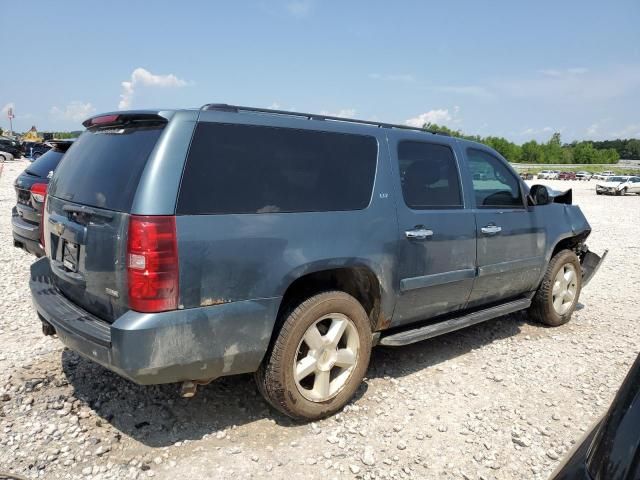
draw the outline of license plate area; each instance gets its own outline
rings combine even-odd
[[[62,250],[62,262],[65,268],[72,272],[77,272],[78,268],[79,246],[76,244],[63,239]]]

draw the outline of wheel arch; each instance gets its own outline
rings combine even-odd
[[[337,266],[333,267],[328,266],[320,267],[302,272],[290,278],[283,294],[278,311],[276,322],[272,336],[272,340],[276,335],[287,314],[305,299],[324,291],[335,290],[344,291],[358,300],[362,305],[370,321],[372,331],[383,329],[388,325],[388,320],[383,312],[383,286],[378,275],[368,265],[361,263]]]

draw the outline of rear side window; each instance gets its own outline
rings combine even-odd
[[[46,152],[32,163],[26,170],[26,172],[40,177],[45,178],[52,172],[55,170],[64,154],[64,153],[53,149]]]
[[[398,145],[398,158],[403,195],[406,205],[413,209],[462,208],[462,202],[458,172],[454,156],[450,147],[442,145],[416,141],[401,141]]]
[[[202,122],[197,126],[184,173],[177,208],[177,214],[212,214],[363,210],[370,202],[377,161],[377,141],[374,137],[337,133],[258,126]]]
[[[499,207],[512,208],[524,208],[520,190],[520,181],[507,167],[504,163],[494,156],[481,150],[471,148],[466,150],[472,176],[477,208],[495,208]]]
[[[86,130],[64,156],[53,177],[49,190],[50,194],[59,198],[87,205],[124,212],[130,211],[138,183],[148,158],[161,134],[164,124],[147,126],[125,127],[116,127],[99,130]]]

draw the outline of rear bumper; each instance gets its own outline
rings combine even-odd
[[[13,207],[12,214],[12,231],[15,246],[39,257],[44,256],[44,251],[40,244],[40,232],[39,225],[35,225],[27,222],[18,215],[16,207]]]
[[[48,257],[35,262],[31,268],[30,288],[34,305],[41,320],[53,326],[59,339],[70,349],[139,384],[155,384],[194,380],[208,380],[227,375],[253,372],[258,368],[268,347],[281,298],[273,298],[235,302],[221,305],[150,314],[129,311],[110,324],[81,309],[60,293],[52,283]]]

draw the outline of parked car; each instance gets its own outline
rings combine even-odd
[[[20,158],[22,156],[22,152],[21,147],[19,142],[10,138],[4,137],[0,137],[0,151],[6,152],[12,155],[14,159]]]
[[[52,142],[24,142],[22,146],[24,156],[32,160],[37,159],[52,148]]]
[[[519,175],[522,180],[531,180],[535,177],[534,176],[531,172],[527,171],[523,171],[525,172],[520,172]]]
[[[640,194],[640,177],[620,176],[611,176],[602,181],[598,181],[596,184],[596,193],[599,194],[623,195],[630,193]]]
[[[560,172],[559,171],[551,170],[543,170],[538,174],[538,178],[541,179],[558,179],[559,177]]]
[[[374,344],[400,347],[526,308],[533,318],[554,327],[570,320],[582,289],[592,277],[602,260],[584,244],[592,229],[578,206],[571,204],[571,191],[556,193],[539,184],[529,188],[500,154],[482,144],[402,126],[309,114],[214,104],[195,110],[118,112],[92,117],[83,123],[87,128],[61,162],[50,183],[43,223],[46,256],[31,266],[30,290],[45,334],[54,334],[70,348],[139,384],[182,383],[182,396],[194,396],[197,385],[225,375],[254,372],[259,389],[272,406],[293,418],[316,419],[335,412],[351,399],[363,379]]]
[[[0,151],[0,162],[10,161],[14,159],[13,155],[10,153],[4,151]]]
[[[558,176],[558,179],[563,180],[576,180],[577,178],[576,174],[575,172],[567,171],[563,171],[565,172],[560,172]]]
[[[615,173],[612,171],[603,171],[605,172],[598,173],[593,175],[593,179],[594,178],[597,180],[604,180],[608,178],[608,177],[615,176]]]
[[[584,171],[578,171],[576,174],[576,178],[579,180],[583,180],[590,181],[593,175],[590,172]]]
[[[549,480],[640,480],[640,356],[639,355],[632,366],[606,414],[592,426],[576,444],[551,476]]]
[[[44,255],[44,251],[41,245],[41,218],[49,181],[54,171],[65,153],[72,144],[72,140],[51,142],[51,149],[39,158],[31,163],[17,178],[14,183],[17,198],[17,202],[12,211],[12,226],[14,246],[24,250],[39,257]]]

